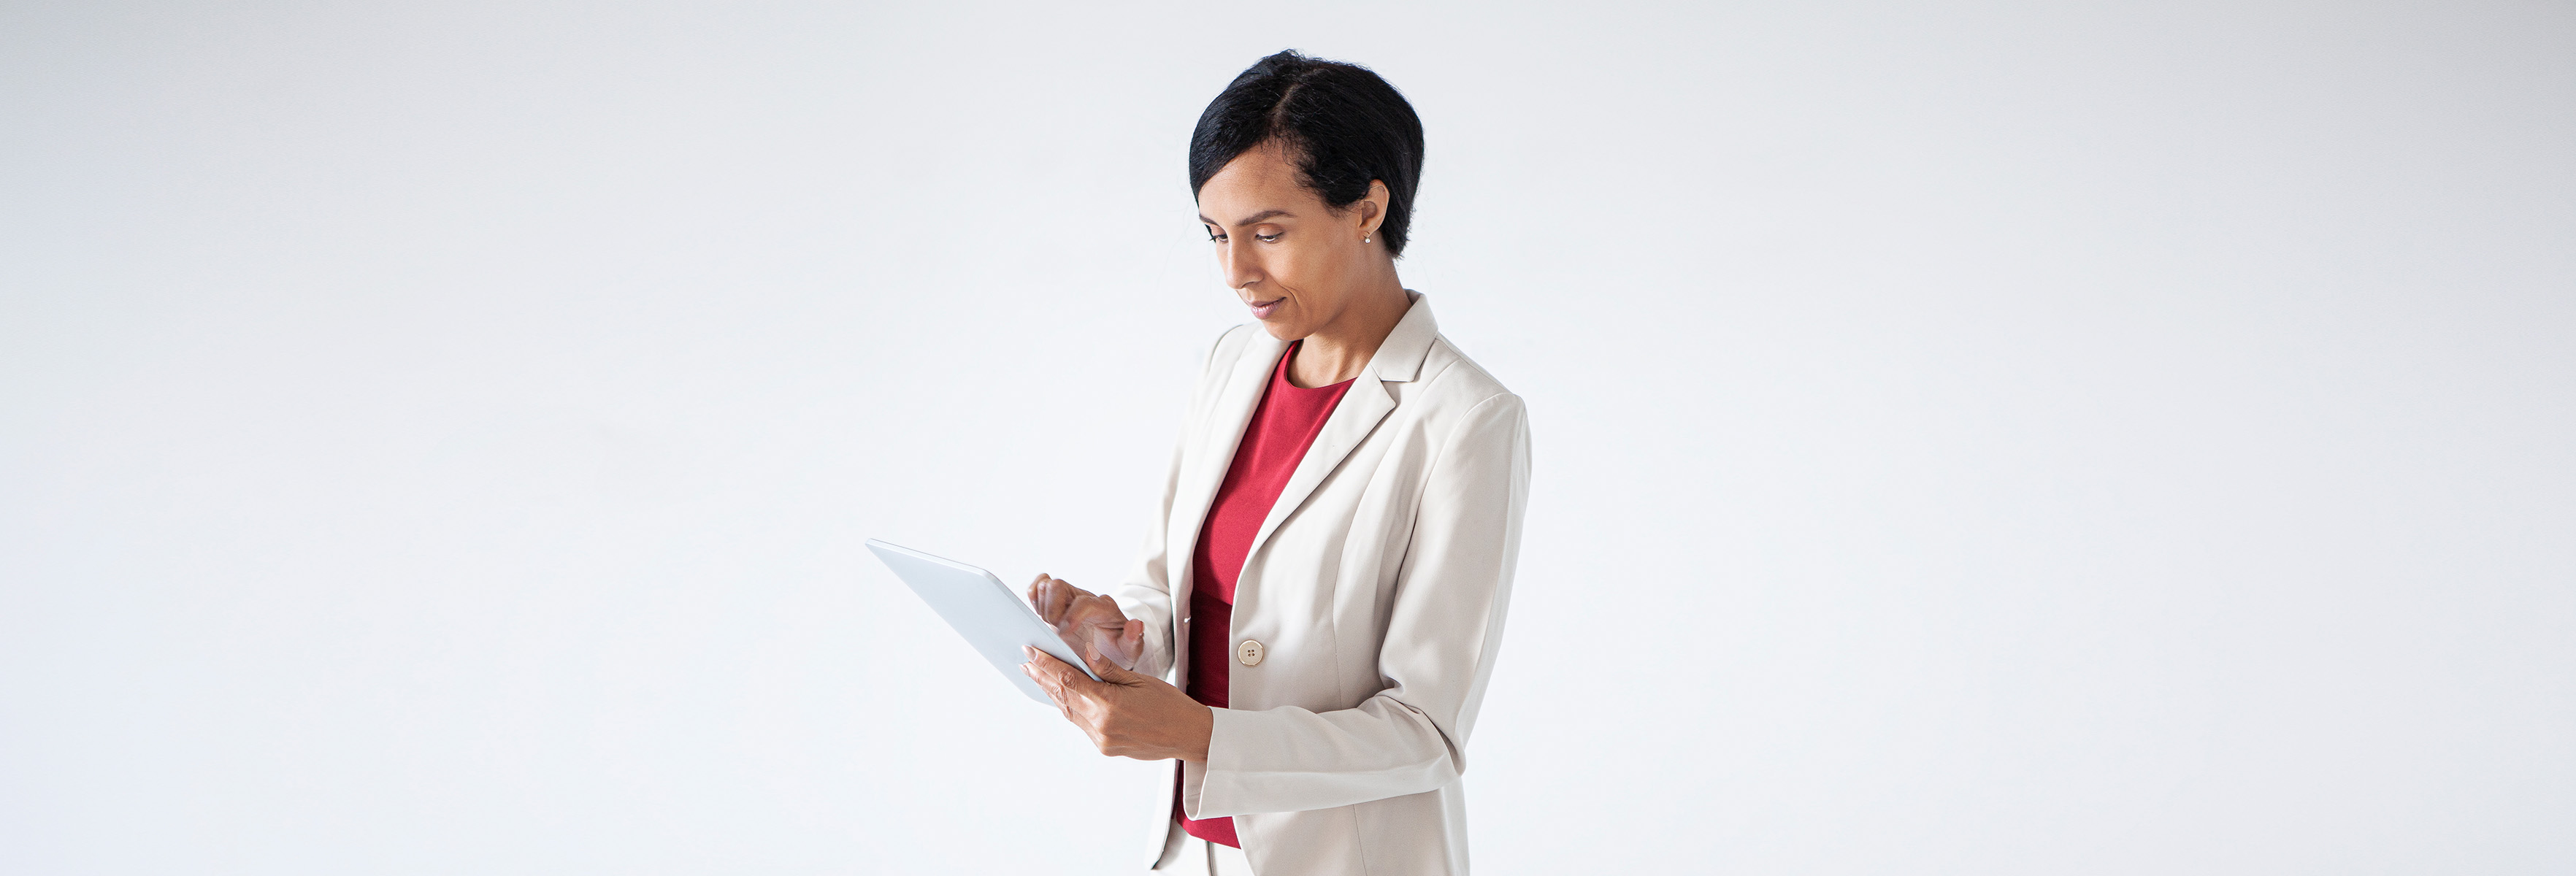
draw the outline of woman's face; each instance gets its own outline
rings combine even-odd
[[[1269,333],[1280,340],[1304,339],[1342,315],[1365,278],[1387,260],[1382,242],[1369,241],[1381,220],[1386,198],[1383,184],[1373,184],[1368,198],[1335,212],[1314,192],[1302,185],[1293,158],[1282,149],[1267,144],[1239,155],[1201,187],[1198,197],[1200,219],[1212,239],[1224,278]]]

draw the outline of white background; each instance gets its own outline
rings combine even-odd
[[[9,3],[0,7],[0,870],[12,873],[1127,873],[1142,859],[1158,767],[1099,758],[1062,719],[1021,699],[859,548],[865,536],[1104,587],[1131,561],[1198,356],[1242,312],[1218,282],[1185,185],[1183,150],[1196,113],[1239,69],[1283,46],[1373,65],[1414,100],[1430,141],[1407,283],[1431,295],[1448,336],[1529,400],[1537,465],[1511,627],[1469,761],[1475,860],[1482,873],[2565,873],[2576,866],[2576,114],[2576,11],[2561,3],[1902,4],[1535,10],[1324,4]]]

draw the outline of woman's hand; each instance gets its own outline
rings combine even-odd
[[[1083,730],[1102,754],[1145,760],[1180,759],[1195,762],[1205,762],[1213,723],[1212,711],[1175,687],[1159,679],[1138,674],[1096,656],[1088,658],[1092,669],[1102,679],[1096,682],[1075,667],[1034,648],[1023,649],[1029,660],[1021,666],[1056,702],[1067,719]]]
[[[1041,573],[1030,586],[1028,596],[1037,612],[1080,657],[1089,662],[1105,656],[1122,669],[1133,669],[1141,655],[1143,624],[1129,621],[1112,598],[1090,593],[1059,579]]]

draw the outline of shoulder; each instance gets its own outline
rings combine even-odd
[[[1233,326],[1221,333],[1211,347],[1202,370],[1206,372],[1216,372],[1238,360],[1251,345],[1251,341],[1260,334],[1258,324],[1247,323]]]
[[[1220,397],[1229,381],[1237,377],[1247,357],[1257,355],[1266,349],[1275,357],[1277,346],[1257,324],[1239,324],[1221,333],[1207,351],[1193,389],[1192,411],[1201,414]]]
[[[1435,433],[1447,432],[1473,423],[1508,422],[1517,427],[1526,420],[1524,402],[1498,379],[1443,337],[1435,338],[1425,356],[1417,379],[1401,387],[1400,406],[1408,408]]]
[[[1425,358],[1417,383],[1425,401],[1443,407],[1457,406],[1474,407],[1490,403],[1519,404],[1519,399],[1501,381],[1453,345],[1446,337],[1436,337]]]
[[[1258,324],[1239,324],[1221,333],[1211,346],[1203,363],[1198,384],[1202,392],[1224,383],[1240,365],[1243,359],[1265,345],[1259,342],[1271,340]]]

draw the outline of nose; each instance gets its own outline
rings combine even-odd
[[[1254,253],[1247,248],[1249,242],[1241,239],[1244,235],[1236,235],[1219,246],[1218,259],[1230,289],[1245,289],[1264,278]]]

